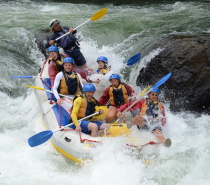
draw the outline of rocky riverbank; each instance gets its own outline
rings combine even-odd
[[[200,113],[210,113],[210,46],[210,34],[204,34],[199,36],[171,36],[163,39],[160,43],[155,45],[152,49],[159,48],[164,48],[159,54],[152,59],[146,67],[141,69],[138,76],[137,81],[137,85],[145,85],[152,84],[165,75],[169,72],[173,72],[171,77],[164,85],[160,86],[164,93],[165,98],[170,101],[170,107],[172,111],[182,111],[182,110],[195,112]]]

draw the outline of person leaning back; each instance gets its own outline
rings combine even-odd
[[[75,63],[78,67],[85,68],[87,68],[86,61],[86,60],[80,50],[79,44],[77,39],[75,36],[75,35],[77,31],[67,27],[63,26],[61,28],[60,23],[60,21],[55,19],[54,19],[50,21],[50,26],[51,30],[55,33],[49,38],[49,41],[45,44],[45,48],[47,48],[56,44],[58,45],[56,46],[63,48],[65,54],[74,59]],[[56,39],[67,33],[68,32],[70,32],[71,33],[67,35],[56,41]]]
[[[132,114],[133,118],[132,119],[132,124],[137,126],[139,130],[143,130],[150,131],[159,139],[161,143],[165,144],[166,146],[170,146],[171,144],[171,140],[164,137],[162,133],[162,128],[166,123],[165,112],[164,107],[162,103],[158,101],[158,97],[161,91],[157,88],[153,88],[151,92],[148,94],[148,98],[145,98],[141,100],[131,107],[130,110]],[[124,105],[118,109],[118,117],[122,117],[122,112],[131,105],[132,105],[133,102],[129,102]]]

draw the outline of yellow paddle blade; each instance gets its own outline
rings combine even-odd
[[[93,15],[90,19],[93,21],[99,20],[101,18],[106,14],[107,10],[108,9],[104,8],[100,10]]]
[[[118,124],[119,121],[118,120],[114,122],[112,123],[114,124]]]
[[[148,89],[152,87],[152,85],[149,86],[143,90],[143,92],[139,95],[142,96],[148,91]]]
[[[44,90],[43,91],[46,89],[39,87],[33,86],[22,84],[22,85],[32,88],[40,90]]]

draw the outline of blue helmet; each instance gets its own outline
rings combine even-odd
[[[89,83],[87,85],[86,83],[83,87],[83,90],[84,92],[89,91],[96,91],[96,89],[94,85]]]
[[[158,89],[160,88],[153,88],[151,92],[155,92],[159,94],[162,92]]]
[[[108,64],[108,59],[106,57],[102,56],[101,56],[97,58],[97,63],[98,61],[102,61],[107,64]]]
[[[54,52],[52,51],[59,52],[59,48],[56,46],[50,46],[47,51],[50,52]]]
[[[109,80],[113,79],[117,79],[120,80],[121,79],[119,75],[117,74],[112,74],[109,79]]]
[[[74,62],[73,58],[69,57],[65,57],[67,58],[64,58],[63,63],[70,63],[74,64]]]

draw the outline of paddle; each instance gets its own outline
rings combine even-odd
[[[136,54],[129,59],[128,60],[125,65],[130,66],[138,62],[141,58],[141,54],[139,53],[137,54]],[[36,76],[10,76],[10,78],[42,78],[44,77]],[[27,87],[35,88],[36,87],[30,86]],[[43,88],[39,90],[45,90]],[[88,71],[86,70],[85,70],[83,71]],[[26,84],[25,86],[27,86]]]
[[[52,93],[54,92],[50,90],[49,90],[39,87],[33,86],[22,84],[22,85],[32,88],[40,90],[45,91]],[[59,94],[59,95],[67,98],[72,100],[73,98],[70,97],[62,94]]]
[[[36,76],[10,76],[10,78],[42,78],[44,77]]]
[[[75,123],[71,123],[67,125],[66,125],[63,127],[59,129],[52,132],[53,131],[49,130],[43,131],[34,135],[28,139],[28,144],[32,147],[34,147],[42,144],[50,139],[54,133],[55,133],[62,130],[63,129],[74,124]],[[78,121],[80,122],[85,119],[89,118],[100,113],[101,112],[97,112],[95,113],[90,115],[83,118],[79,120]]]
[[[149,86],[142,91],[139,98],[137,99],[141,98],[142,100],[141,96],[142,97],[147,93],[145,92],[149,91],[147,90],[153,86],[151,85]],[[126,110],[124,110],[120,118],[119,118],[113,123],[116,124],[117,124],[127,111],[128,107]],[[140,100],[139,99],[139,101],[140,101]],[[129,105],[129,107],[130,107],[130,106]]]
[[[108,9],[104,8],[100,10],[93,15],[90,19],[85,22],[81,24],[72,30],[75,30],[84,25],[90,21],[96,21],[100,19],[101,18],[106,14],[107,10]],[[65,34],[61,36],[54,40],[57,41],[63,37],[71,33],[69,32],[65,33]]]
[[[130,58],[126,63],[126,65],[130,66],[136,63],[140,60],[141,56],[141,54],[139,53],[135,55]]]
[[[169,73],[161,79],[153,86],[152,87],[150,86],[145,89],[144,90],[141,94],[139,98],[136,100],[128,107],[123,111],[121,117],[116,120],[115,123],[119,122],[119,120],[120,120],[122,116],[124,116],[125,113],[138,102],[142,99],[145,94],[147,94],[153,90],[153,88],[157,88],[158,87],[168,80],[170,78],[171,74],[171,72]]]

